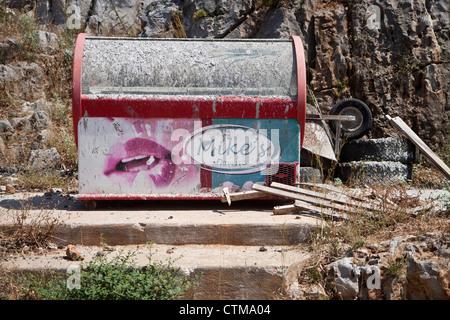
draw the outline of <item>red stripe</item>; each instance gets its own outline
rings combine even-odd
[[[201,168],[200,175],[201,187],[204,188],[212,188],[212,172],[208,170],[202,169]],[[212,124],[212,119],[202,119],[202,127],[204,127],[208,126]]]
[[[82,106],[81,115],[87,114],[90,117],[120,117],[143,118],[200,118],[204,119],[221,118],[274,118],[278,119],[297,118],[297,104],[295,100],[285,99],[233,98],[222,97],[215,100],[208,100],[197,98],[188,98],[184,97],[176,98],[143,98],[135,99],[120,97],[115,98],[105,97],[99,98],[82,95]]]
[[[87,200],[220,200],[222,195],[207,193],[202,194],[79,194],[75,195],[76,200]],[[253,199],[254,200],[270,200],[283,199],[277,196],[272,197],[264,197]]]

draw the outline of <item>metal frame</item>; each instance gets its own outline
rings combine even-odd
[[[141,40],[175,41],[172,39],[122,38],[89,37],[84,33],[80,33],[77,38],[74,56],[72,97],[73,103],[73,126],[76,145],[78,148],[78,123],[83,116],[96,117],[127,117],[154,118],[201,118],[207,126],[210,118],[287,119],[297,119],[300,125],[301,149],[304,139],[306,116],[306,65],[302,39],[298,36],[292,36],[290,40],[277,39],[273,40],[257,39],[175,39],[177,41],[211,41],[292,42],[294,46],[294,52],[297,74],[297,99],[265,98],[240,98],[220,97],[214,101],[214,111],[211,107],[212,101],[199,98],[171,99],[170,97],[154,99],[119,97],[115,99],[103,97],[92,99],[82,94],[81,89],[82,63],[84,46],[86,39],[111,40],[117,39],[124,40]],[[180,199],[199,200],[218,200],[222,195],[206,194],[78,194],[74,198],[85,201],[106,200],[149,200],[153,199],[166,200]],[[126,106],[130,101],[133,105],[133,115]],[[275,105],[279,107],[276,112],[272,109]],[[205,180],[204,175],[202,175],[202,182]]]

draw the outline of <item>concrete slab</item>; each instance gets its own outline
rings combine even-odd
[[[180,274],[187,275],[191,277],[199,276],[199,285],[185,298],[194,299],[277,299],[282,290],[287,274],[309,258],[309,253],[303,246],[266,246],[264,252],[257,246],[200,245],[186,245],[182,246],[162,245],[144,245],[140,246],[113,246],[114,251],[105,256],[108,260],[120,253],[134,252],[136,266],[148,265],[150,256],[152,261],[173,261],[173,267],[180,267]],[[74,268],[92,260],[96,253],[103,248],[94,246],[77,246],[78,252],[86,258],[83,262],[66,260],[64,250],[53,250],[45,254],[35,255],[31,254],[16,256],[3,262],[3,267],[14,272],[43,272],[51,270],[65,274]]]
[[[281,201],[242,201],[233,203],[229,206],[219,201],[116,201],[100,202],[94,211],[85,210],[83,202],[57,195],[47,196],[40,194],[16,194],[12,195],[0,195],[0,227],[12,226],[14,215],[25,212],[29,220],[45,213],[58,218],[60,224],[55,233],[54,243],[65,245],[70,244],[99,245],[102,238],[108,245],[142,244],[148,243],[180,245],[189,244],[217,244],[240,245],[289,245],[301,243],[307,240],[309,231],[322,223],[319,218],[301,215],[273,215],[272,210],[274,205],[278,205]]]

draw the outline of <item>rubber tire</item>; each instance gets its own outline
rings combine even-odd
[[[357,129],[353,130],[346,130],[345,128],[341,128],[341,132],[346,139],[349,140],[357,139],[365,135],[370,131],[372,127],[373,121],[372,113],[368,106],[363,102],[357,99],[349,98],[350,99],[345,99],[337,103],[330,111],[330,115],[338,115],[342,113],[345,109],[351,107],[357,109],[361,113],[362,117],[362,121],[360,125]],[[336,121],[330,121],[329,124],[332,131],[336,134]]]

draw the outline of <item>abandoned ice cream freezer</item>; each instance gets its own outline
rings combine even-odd
[[[233,191],[250,190],[254,183],[265,184],[275,181],[293,185],[298,181],[300,157],[305,128],[306,106],[306,73],[303,46],[299,37],[295,36],[288,40],[223,40],[116,38],[90,37],[80,33],[76,42],[73,77],[73,124],[79,159],[79,194],[75,197],[88,203],[96,200],[145,199],[220,199],[223,186]]]

